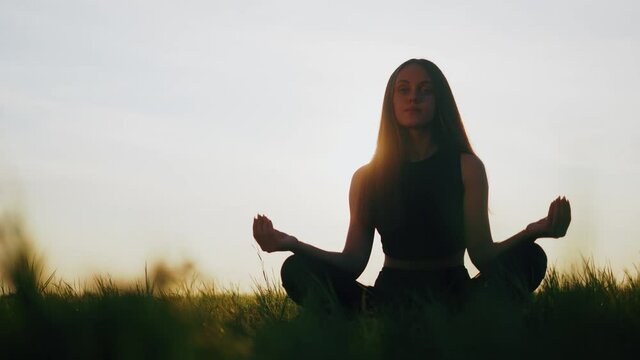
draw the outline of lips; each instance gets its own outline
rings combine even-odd
[[[407,108],[403,111],[408,112],[420,112],[421,110],[419,108],[415,107],[409,107],[411,108]]]

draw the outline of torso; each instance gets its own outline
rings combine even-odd
[[[464,190],[460,165],[460,153],[440,150],[433,155],[421,161],[404,163],[401,176],[402,201],[401,210],[404,214],[402,221],[392,226],[376,226],[381,236],[385,258],[385,267],[428,270],[462,265],[465,250],[463,212],[463,196]]]

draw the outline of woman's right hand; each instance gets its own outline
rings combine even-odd
[[[258,215],[254,218],[253,225],[253,236],[263,251],[269,252],[282,251],[293,251],[294,247],[297,245],[298,241],[294,236],[289,235],[274,228],[270,219],[263,215]]]

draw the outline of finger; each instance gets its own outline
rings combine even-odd
[[[568,210],[569,210],[567,201],[565,200],[563,200],[560,204],[560,209],[563,217],[567,215],[568,215]]]
[[[273,229],[273,227],[270,220],[269,219],[265,217],[264,222],[264,228],[266,232],[271,232]]]
[[[257,231],[257,218],[254,217],[252,226],[253,234],[254,238],[255,238]]]
[[[557,200],[558,199],[554,199],[550,204],[548,210],[547,218],[551,219],[553,215],[553,211],[554,205]]]
[[[254,225],[256,232],[260,233],[261,220],[260,215],[257,215],[257,216],[254,222]]]
[[[261,221],[259,215],[254,219],[254,228],[256,232],[259,232],[260,230],[260,223]]]
[[[570,220],[569,219],[567,204],[565,197],[561,197],[558,203],[557,210],[555,226],[555,230],[558,236],[561,237],[565,235]]]
[[[560,225],[559,226],[559,231],[561,235],[565,235],[569,225],[570,221],[570,207],[569,207],[567,202],[564,200],[561,204],[559,218]]]
[[[259,229],[262,235],[263,234],[265,233],[265,221],[263,216],[261,216],[259,223]]]
[[[558,207],[560,199],[560,197],[557,197],[552,203],[552,204],[550,207],[550,220],[556,216],[557,216]]]
[[[551,207],[550,212],[549,222],[551,226],[552,232],[556,233],[555,232],[558,220],[558,208],[559,198],[558,198],[552,203]]]

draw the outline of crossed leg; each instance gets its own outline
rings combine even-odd
[[[281,271],[282,284],[290,298],[299,305],[308,306],[314,303],[325,307],[336,301],[340,306],[349,311],[357,311],[376,303],[376,288],[358,283],[353,276],[322,261],[302,255],[295,254],[287,258],[283,264]],[[534,243],[530,243],[511,248],[496,259],[480,274],[469,281],[467,295],[473,297],[475,292],[487,290],[501,296],[509,296],[515,299],[521,299],[535,290],[544,278],[547,266],[547,259],[546,255],[540,246]]]

